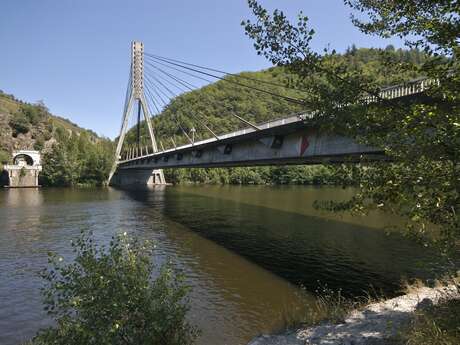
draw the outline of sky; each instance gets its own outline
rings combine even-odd
[[[243,19],[252,18],[246,0],[47,0],[3,0],[0,10],[0,89],[28,102],[43,100],[52,113],[66,118],[101,135],[113,138],[119,133],[130,62],[130,45],[133,40],[143,41],[146,52],[232,72],[253,71],[269,67],[270,63],[262,57],[258,56],[240,24]],[[268,9],[280,8],[292,19],[301,10],[309,17],[311,26],[317,31],[312,46],[319,51],[328,45],[340,52],[353,44],[359,47],[384,47],[389,44],[399,47],[404,46],[398,39],[386,40],[362,34],[350,21],[351,10],[343,4],[343,0],[260,0],[261,4]]]

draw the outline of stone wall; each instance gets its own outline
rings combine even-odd
[[[38,187],[38,181],[39,169],[27,167],[22,167],[22,168],[10,166],[6,168],[7,176],[4,177],[4,179],[8,179],[8,183],[9,187]]]

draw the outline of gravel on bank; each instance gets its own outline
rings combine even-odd
[[[381,345],[386,344],[386,340],[396,335],[400,327],[409,321],[415,310],[436,304],[443,298],[460,298],[460,291],[453,285],[446,287],[430,288],[426,287],[419,288],[415,291],[389,300],[371,304],[360,310],[354,311],[345,319],[344,323],[336,324],[328,323],[278,335],[262,335],[252,340],[248,345],[366,345]]]

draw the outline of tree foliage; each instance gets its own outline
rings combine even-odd
[[[15,137],[19,135],[20,134],[24,134],[29,132],[30,128],[30,124],[27,118],[21,114],[20,114],[10,119],[9,124],[13,131],[13,136]]]
[[[276,185],[325,185],[334,184],[338,181],[334,175],[337,169],[330,166],[319,165],[317,166],[283,166],[226,168],[204,168],[182,169],[165,169],[165,177],[168,182],[173,184],[190,183],[219,184],[230,184],[239,185],[248,184],[261,185],[265,184]],[[342,184],[351,185],[355,182],[350,177],[342,173],[343,179]]]
[[[304,96],[305,105],[315,113],[312,124],[328,131],[349,136],[366,145],[383,148],[391,162],[374,163],[362,161],[362,169],[352,169],[360,186],[360,192],[349,201],[340,203],[331,202],[321,206],[335,210],[352,210],[361,214],[376,208],[403,216],[408,220],[406,229],[412,234],[423,235],[430,229],[441,229],[441,236],[437,238],[443,248],[456,248],[460,237],[460,164],[460,121],[459,96],[460,84],[458,58],[458,38],[460,34],[458,1],[370,1],[366,0],[346,1],[353,8],[362,11],[371,21],[364,23],[355,18],[354,23],[365,32],[382,36],[397,35],[411,39],[416,36],[417,41],[408,44],[424,48],[426,55],[419,64],[409,61],[395,61],[390,49],[379,52],[387,81],[407,82],[412,75],[427,76],[439,80],[439,85],[434,85],[419,99],[383,100],[370,104],[363,101],[363,96],[378,95],[382,79],[377,75],[365,72],[364,66],[357,64],[349,64],[332,51],[316,52],[310,47],[315,33],[309,26],[308,18],[300,13],[297,23],[291,23],[282,11],[277,10],[270,14],[254,0],[248,0],[256,20],[243,21],[246,33],[254,42],[255,50],[273,63],[298,76],[298,85],[308,91]],[[439,53],[449,53],[445,57]]]
[[[406,44],[413,47],[419,47],[429,52],[436,52],[448,55],[458,54],[460,19],[459,15],[460,9],[460,2],[452,0],[405,0],[385,1],[363,0],[344,0],[349,6],[370,19],[362,19],[355,13],[352,17],[353,23],[363,32],[384,37],[398,36],[406,39]]]
[[[102,185],[106,183],[113,159],[113,145],[111,141],[104,139],[99,139],[96,143],[92,142],[91,137],[85,133],[69,135],[67,131],[57,130],[57,141],[50,150],[45,151],[43,155],[43,170],[40,177],[43,184],[49,186],[65,186],[88,185]]]
[[[187,297],[188,288],[184,285],[182,275],[176,275],[169,264],[159,267],[153,265],[152,256],[154,245],[149,242],[141,242],[131,238],[125,234],[113,237],[108,248],[96,247],[91,236],[83,233],[73,244],[75,260],[67,262],[55,254],[49,254],[50,268],[44,270],[42,274],[46,284],[43,292],[46,310],[55,320],[55,326],[40,331],[31,343],[38,345],[85,345],[89,344],[108,345],[182,345],[193,344],[198,334],[196,328],[189,324],[185,317],[189,308]]]

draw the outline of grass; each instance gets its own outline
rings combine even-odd
[[[396,338],[392,340],[391,344],[400,345],[460,345],[460,300],[457,295],[456,297],[446,296],[436,304],[416,311],[409,324],[403,327]],[[460,292],[460,276],[458,272],[455,276],[448,276],[441,278],[434,283],[436,287],[451,285],[455,285]],[[406,285],[405,292],[409,293],[426,286],[421,280],[416,281]]]
[[[366,294],[360,297],[350,298],[345,297],[341,290],[332,290],[326,286],[322,286],[316,291],[316,295],[314,303],[295,307],[287,308],[282,316],[286,329],[292,329],[300,327],[308,327],[317,325],[325,322],[334,323],[343,323],[348,315],[354,310],[358,310],[372,303],[380,301],[384,299],[383,295],[374,291]]]
[[[402,326],[397,336],[388,340],[388,345],[460,345],[460,298],[446,295],[437,305],[432,305],[416,311],[408,324]],[[345,298],[340,290],[336,291],[324,287],[317,291],[317,299],[313,304],[297,310],[294,314],[291,307],[290,312],[283,315],[287,329],[314,326],[324,322],[336,323],[342,323],[351,311],[361,309],[366,306],[384,299],[381,294],[374,292],[360,298],[354,299]],[[460,276],[439,279],[433,284],[437,287],[455,285],[460,292]],[[427,285],[419,280],[415,280],[403,288],[402,292],[407,293],[414,292]]]
[[[445,300],[435,306],[432,306],[424,310],[418,311],[415,313],[414,317],[407,326],[403,328],[398,336],[395,340],[395,344],[408,345],[460,345],[460,299],[454,299],[452,300]]]

